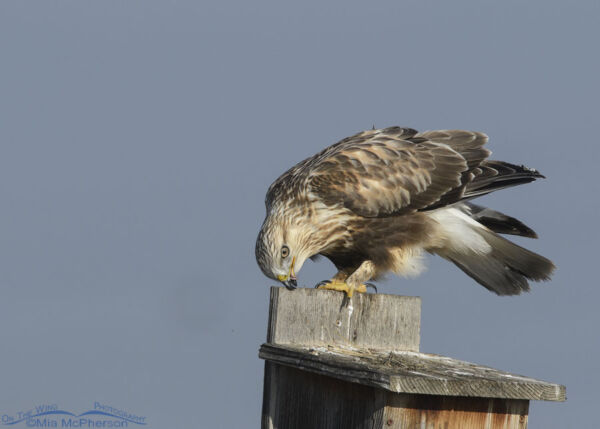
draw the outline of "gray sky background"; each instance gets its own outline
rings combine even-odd
[[[599,188],[597,179],[600,57],[598,53],[600,5],[597,1],[295,1],[144,1],[2,1],[0,7],[0,415],[53,402],[68,410],[83,411],[96,400],[146,416],[152,428],[259,426],[263,365],[256,353],[266,334],[268,287],[254,260],[254,240],[264,216],[264,195],[269,184],[288,167],[339,139],[372,126],[402,125],[422,129],[463,128],[488,132],[495,158],[536,167],[549,179],[486,197],[479,201],[521,219],[537,231],[541,239],[518,241],[554,260],[559,268],[552,282],[535,286],[531,294],[510,298],[497,298],[441,258],[428,258],[429,271],[414,281],[391,277],[380,286],[383,292],[423,297],[422,349],[567,385],[567,403],[531,403],[530,428],[593,427],[597,421],[600,288],[597,283]],[[325,260],[304,265],[299,283],[309,286],[331,275],[334,267]]]

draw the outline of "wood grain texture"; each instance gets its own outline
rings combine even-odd
[[[346,429],[350,428],[363,429],[379,429],[383,427],[383,417],[386,395],[384,391],[367,386],[345,382],[337,379],[303,371],[294,368],[266,362],[265,369],[265,387],[263,404],[262,429],[317,429]]]
[[[523,429],[527,428],[528,412],[528,400],[458,397],[431,395],[399,394],[372,387],[347,382],[330,377],[304,371],[270,362],[265,362],[265,386],[261,428],[266,429],[334,429],[423,429]]]
[[[364,385],[378,387],[392,392],[473,397],[560,401],[565,401],[566,391],[564,386],[514,374],[479,365],[441,356],[414,352],[380,352],[372,350],[334,347],[308,347],[265,344],[260,349],[259,356],[266,360]]]
[[[527,428],[529,401],[525,400],[481,398],[457,397],[429,395],[397,394],[389,393],[387,399],[383,419],[385,428],[394,429],[430,429],[436,429],[440,428],[449,429],[523,429]]]
[[[344,294],[334,291],[303,288],[291,291],[280,287],[272,287],[267,342],[273,344],[291,345],[324,346],[338,345],[389,351],[394,350],[418,351],[420,338],[420,320],[421,300],[417,297],[377,294],[356,294],[348,301]]]
[[[529,399],[564,401],[566,388],[562,386],[446,357],[419,352],[420,298],[385,295],[357,294],[349,301],[340,292],[308,289],[289,290],[272,287],[267,343],[261,346],[259,356],[265,360],[265,370],[262,421],[262,429],[319,428],[402,429],[526,429]]]

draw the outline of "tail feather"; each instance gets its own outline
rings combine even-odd
[[[448,255],[447,258],[460,268],[464,272],[489,290],[499,295],[516,295],[530,290],[528,280],[537,281],[548,281],[555,268],[554,264],[546,258],[509,241],[491,231],[486,231],[483,235],[484,239],[490,244],[492,251],[485,256],[477,252]]]
[[[529,227],[517,219],[486,207],[481,206],[470,203],[463,204],[464,212],[470,216],[470,217],[496,233],[522,236],[530,238],[538,238],[537,234]]]
[[[499,295],[516,295],[530,290],[529,281],[542,281],[549,280],[555,266],[550,260],[505,239],[459,210],[453,209],[447,209],[433,216],[438,221],[446,238],[441,247],[429,250],[449,260],[459,267],[464,272],[489,290]]]

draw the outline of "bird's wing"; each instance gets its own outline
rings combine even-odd
[[[465,188],[474,176],[471,172],[491,153],[482,147],[488,139],[484,134],[455,130],[418,133],[412,129],[393,127],[380,130],[367,131],[345,139],[319,153],[304,166],[308,168],[308,183],[311,191],[327,205],[342,205],[360,215],[367,217],[391,216],[450,204],[462,198]]]

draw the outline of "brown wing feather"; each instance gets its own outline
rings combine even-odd
[[[415,135],[418,131],[410,128],[394,127],[390,127],[383,130],[367,130],[345,138],[334,144],[324,149],[320,152],[302,161],[284,173],[271,184],[266,194],[265,203],[268,211],[274,201],[287,197],[293,197],[293,193],[298,190],[300,184],[304,185],[308,177],[310,181],[313,168],[322,168],[328,165],[329,161],[348,148],[356,147],[370,140],[375,136],[385,131],[385,133],[388,137],[398,139],[406,139]],[[360,163],[355,163],[351,166],[359,172],[362,172]],[[332,205],[340,202],[337,199]]]
[[[461,154],[466,161],[470,170],[476,167],[491,154],[491,151],[483,147],[488,141],[488,136],[484,133],[461,130],[438,130],[434,131],[428,131],[416,134],[414,138],[423,138],[436,143],[446,144]]]
[[[469,164],[459,151],[474,151],[479,142],[469,145],[467,141],[461,143],[464,147],[457,147],[458,151],[447,143],[436,142],[424,136],[419,137],[413,129],[393,128],[364,132],[343,140],[317,155],[311,160],[306,161],[310,171],[308,178],[310,189],[328,205],[341,204],[358,214],[367,217],[391,216],[426,208],[440,201],[442,197],[454,189],[461,187],[465,172],[469,172]]]
[[[294,201],[304,189],[308,189],[326,204],[332,206],[341,205],[364,217],[382,217],[398,215],[418,210],[431,210],[482,195],[500,189],[532,181],[543,176],[535,170],[499,161],[486,160],[491,152],[483,147],[489,138],[483,133],[460,130],[442,130],[419,132],[411,128],[391,127],[386,129],[365,131],[344,139],[296,165],[281,176],[270,186],[266,199],[267,210],[274,201]]]
[[[445,144],[449,146],[461,155],[467,163],[468,169],[462,173],[461,181],[461,185],[455,188],[441,197],[439,201],[426,208],[430,210],[454,203],[462,199],[465,193],[467,187],[473,180],[479,167],[492,152],[483,147],[488,141],[488,136],[484,133],[461,130],[436,130],[434,131],[428,131],[416,134],[414,138],[423,138],[436,143]]]

